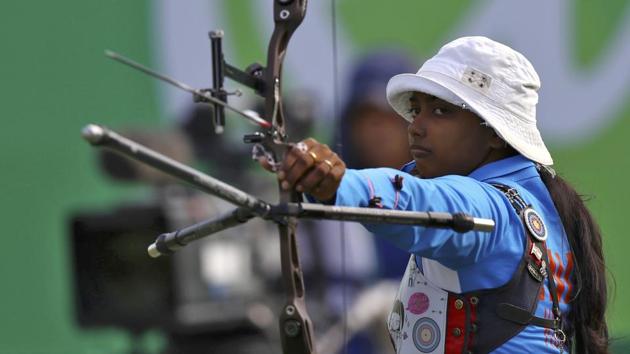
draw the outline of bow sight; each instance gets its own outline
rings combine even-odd
[[[312,354],[316,352],[314,347],[312,325],[306,310],[304,299],[305,292],[296,242],[295,232],[299,218],[344,220],[374,223],[390,223],[447,228],[460,232],[473,230],[490,232],[494,227],[494,221],[475,218],[462,214],[455,214],[428,212],[412,212],[367,208],[326,206],[317,204],[301,203],[302,196],[294,191],[285,191],[279,188],[279,204],[271,204],[223,182],[134,142],[102,126],[88,125],[83,130],[83,137],[93,145],[108,148],[118,153],[158,169],[203,191],[235,204],[237,208],[213,219],[173,232],[160,235],[147,251],[153,257],[171,253],[195,240],[248,221],[255,216],[277,223],[280,237],[282,273],[287,300],[281,312],[279,321],[283,352],[294,354]],[[217,133],[223,132],[225,122],[225,108],[236,112],[259,126],[263,131],[245,137],[246,142],[258,143],[269,157],[278,162],[282,160],[288,147],[281,97],[281,74],[282,64],[290,37],[303,20],[306,9],[306,0],[274,0],[274,16],[275,26],[268,48],[267,67],[252,63],[244,72],[225,62],[222,51],[222,30],[210,32],[213,62],[213,89],[199,90],[151,70],[113,52],[106,52],[110,57],[178,87],[191,93],[195,101],[213,105],[215,129]],[[242,111],[227,104],[228,93],[223,85],[226,76],[252,89],[265,99],[264,119]]]

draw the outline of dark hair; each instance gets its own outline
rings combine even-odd
[[[605,316],[607,304],[607,288],[606,271],[602,247],[601,233],[598,225],[584,203],[583,196],[579,195],[572,186],[559,176],[553,176],[546,168],[540,170],[541,177],[549,192],[563,224],[573,255],[576,266],[572,279],[574,292],[571,302],[571,310],[568,315],[568,319],[573,335],[575,352],[580,354],[585,353],[592,354],[609,353],[609,336]]]

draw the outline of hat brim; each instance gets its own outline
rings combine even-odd
[[[437,72],[427,71],[421,71],[416,74],[400,74],[393,77],[387,85],[387,99],[394,110],[405,119],[411,122],[413,119],[410,112],[410,104],[409,99],[413,92],[422,92],[439,98],[445,101],[458,106],[464,104],[492,127],[497,134],[521,154],[531,160],[546,165],[553,165],[553,160],[535,124],[526,121],[514,113],[502,108],[483,94],[450,77]]]

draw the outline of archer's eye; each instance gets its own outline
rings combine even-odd
[[[420,114],[420,108],[418,107],[412,107],[408,110],[408,114],[409,114],[413,117],[415,117]]]
[[[434,115],[441,116],[449,114],[451,112],[449,109],[440,107],[438,107],[433,110]]]

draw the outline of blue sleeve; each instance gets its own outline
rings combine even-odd
[[[453,269],[479,262],[497,252],[502,252],[509,248],[514,252],[522,252],[524,248],[522,237],[515,237],[510,225],[520,224],[516,213],[501,192],[489,185],[469,177],[451,175],[433,179],[421,179],[397,170],[382,168],[381,169],[347,170],[338,189],[335,205],[367,207],[372,196],[380,196],[383,208],[412,211],[462,212],[475,217],[495,219],[496,227],[492,233],[477,232],[457,233],[452,230],[401,225],[383,224],[375,224],[363,225],[372,232],[389,240],[402,249],[420,256],[436,260]],[[393,180],[396,175],[403,176],[402,189],[396,190]]]

